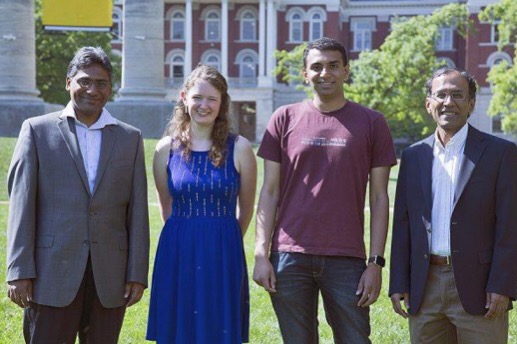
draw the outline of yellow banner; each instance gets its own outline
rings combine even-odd
[[[75,30],[98,31],[108,31],[112,25],[112,0],[43,0],[42,7],[42,21],[45,29],[54,30]]]

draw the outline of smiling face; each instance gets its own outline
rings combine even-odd
[[[71,100],[77,119],[88,126],[96,122],[102,111],[112,92],[110,76],[108,71],[98,64],[94,64],[78,70],[74,77],[66,77],[66,90],[69,91]]]
[[[215,121],[219,114],[221,105],[221,93],[207,81],[200,79],[191,86],[186,93],[182,91],[181,96],[186,106],[193,125],[208,126],[213,126]]]
[[[427,111],[433,118],[437,125],[438,135],[444,145],[467,123],[468,117],[474,108],[475,100],[470,97],[468,81],[457,72],[452,72],[447,74],[443,74],[432,80],[431,87],[431,95],[426,98],[426,107]],[[460,95],[465,96],[462,101]]]
[[[343,83],[348,79],[349,73],[349,69],[348,65],[344,65],[343,57],[340,51],[334,50],[324,50],[310,49],[306,59],[306,64],[303,70],[303,76],[306,82],[311,85],[315,93],[315,97],[319,98],[324,103],[339,100],[344,100]]]

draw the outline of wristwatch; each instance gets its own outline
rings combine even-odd
[[[385,258],[379,255],[374,255],[368,259],[368,263],[373,263],[381,267],[384,267],[385,265]]]

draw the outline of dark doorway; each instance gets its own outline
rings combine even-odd
[[[238,133],[246,138],[251,142],[254,142],[256,139],[256,106],[255,102],[234,102],[234,114],[237,124]]]

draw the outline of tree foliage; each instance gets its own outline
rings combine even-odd
[[[44,31],[42,23],[42,0],[35,0],[35,7],[36,47],[36,82],[41,96],[45,101],[50,103],[65,104],[71,99],[65,88],[65,82],[68,65],[73,56],[78,49],[84,46],[100,46],[106,51],[110,58],[114,68],[113,78],[115,83],[120,80],[121,70],[120,58],[111,54],[111,33],[106,33],[79,31],[54,31],[56,32]]]
[[[343,88],[347,98],[379,111],[385,115],[394,136],[416,140],[431,132],[435,126],[425,110],[425,82],[440,64],[437,60],[435,53],[435,47],[439,34],[439,28],[443,26],[455,25],[461,35],[465,35],[470,24],[467,5],[451,4],[436,10],[432,15],[404,18],[394,21],[391,32],[379,49],[361,52],[358,59],[350,61],[351,77],[352,81]],[[297,46],[292,52],[281,51],[277,53],[278,63],[277,73],[281,73],[285,81],[299,83],[302,79],[298,72],[302,69],[302,58],[305,45]],[[305,87],[309,95],[311,90]]]
[[[491,116],[500,115],[503,132],[517,134],[517,48],[514,55],[513,65],[509,66],[506,61],[496,65],[489,71],[487,80],[492,84],[492,88],[493,96],[488,111]],[[500,2],[487,6],[479,15],[480,20],[489,21],[489,22],[500,21],[498,26],[499,32],[499,39],[498,46],[500,50],[512,43],[517,42],[517,2],[514,0],[501,0]]]

